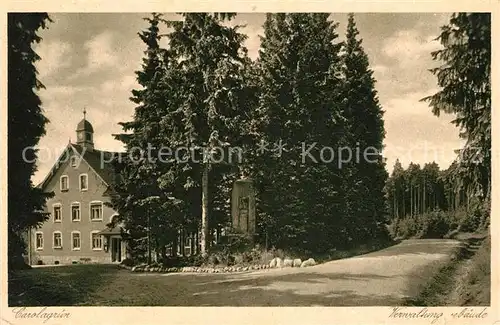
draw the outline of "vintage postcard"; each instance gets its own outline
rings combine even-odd
[[[14,3],[4,4],[3,61],[2,149],[5,157],[2,172],[2,324],[257,324],[264,323],[283,324],[500,324],[498,308],[498,223],[494,217],[498,211],[498,108],[498,60],[499,3],[445,2],[348,2],[336,4],[297,2],[244,3],[206,2],[139,3],[130,1],[115,5],[97,1],[90,4]]]

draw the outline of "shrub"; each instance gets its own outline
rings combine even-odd
[[[135,264],[133,260],[129,258],[127,258],[123,260],[120,264],[125,266],[130,267],[134,266]]]
[[[490,215],[490,207],[491,203],[490,200],[487,200],[483,202],[474,202],[471,204],[472,206],[466,216],[462,220],[460,226],[461,231],[466,232],[474,232],[478,230],[482,230],[487,229],[489,225]]]
[[[208,264],[212,265],[216,265],[220,264],[220,262],[219,257],[215,254],[208,256]]]
[[[176,267],[180,265],[180,257],[176,256],[169,256],[162,258],[161,263],[164,267]]]
[[[59,261],[56,260],[54,263],[55,265],[59,265]]]
[[[482,203],[481,208],[482,219],[481,221],[480,228],[481,230],[485,230],[489,228],[490,224],[491,208],[491,202],[489,199]]]
[[[393,238],[399,238],[403,239],[412,238],[442,238],[449,232],[458,227],[463,211],[451,212],[453,211],[446,212],[439,210],[433,211],[416,216],[408,216],[400,219],[394,220],[392,224],[388,227]]]
[[[43,261],[42,260],[38,260],[37,263],[37,265],[43,265]]]
[[[194,256],[190,256],[190,261],[192,266],[196,266],[197,267],[201,266],[206,263],[206,258],[200,255],[192,255]]]
[[[405,239],[410,238],[443,238],[445,235],[456,232],[474,232],[487,229],[489,225],[490,215],[490,200],[483,202],[476,201],[471,203],[469,210],[465,207],[461,207],[454,211],[446,211],[436,210],[416,216],[407,216],[399,219],[395,219],[388,227],[390,234],[393,238]]]
[[[437,210],[423,215],[418,219],[422,219],[420,225],[421,227],[419,233],[417,234],[419,238],[443,238],[451,229],[454,225],[452,219],[449,214],[439,210]]]

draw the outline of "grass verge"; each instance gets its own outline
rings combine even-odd
[[[490,237],[478,237],[476,236],[465,240],[465,244],[460,250],[453,260],[438,272],[416,298],[409,299],[405,305],[414,306],[488,306],[490,303],[490,262],[491,258]]]

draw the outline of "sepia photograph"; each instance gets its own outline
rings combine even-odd
[[[8,304],[15,318],[37,318],[27,313],[30,307],[129,307],[133,306],[246,307],[391,307],[387,316],[395,321],[411,318],[437,324],[444,316],[430,307],[462,307],[454,318],[484,318],[492,298],[490,221],[492,194],[491,12],[240,12],[136,12],[7,12],[7,178],[6,182],[8,250]],[[411,314],[409,307],[424,307]]]

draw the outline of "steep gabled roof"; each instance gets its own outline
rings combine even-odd
[[[117,175],[111,162],[111,158],[120,153],[98,150],[95,149],[91,150],[86,149],[86,148],[76,144],[69,143],[43,181],[37,186],[40,188],[44,188],[52,178],[59,168],[67,159],[67,154],[71,151],[75,153],[83,159],[95,172],[109,188],[117,181]]]
[[[112,158],[119,153],[92,149],[94,150],[86,150],[85,147],[79,146],[81,145],[72,144],[73,147],[80,156],[83,156],[83,158],[89,165],[102,179],[109,187],[117,181],[117,175],[111,162]]]

